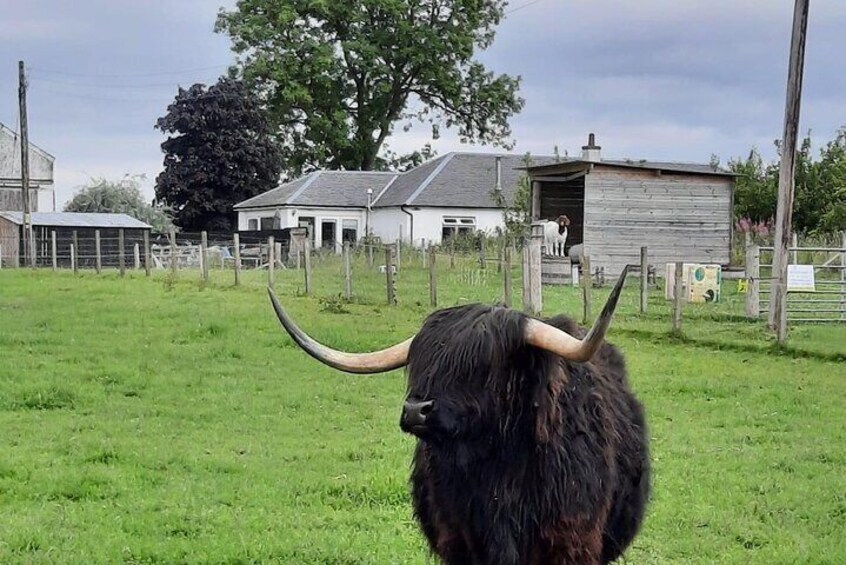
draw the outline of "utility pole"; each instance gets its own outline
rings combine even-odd
[[[795,183],[795,158],[800,112],[806,38],[809,8],[809,0],[795,0],[788,75],[784,127],[782,142],[775,232],[774,253],[769,315],[769,326],[777,331],[777,342],[782,345],[786,342],[787,332],[787,292],[788,248],[791,242],[792,213]]]
[[[33,237],[30,212],[29,185],[29,149],[26,104],[26,90],[25,67],[23,61],[19,61],[19,104],[21,136],[21,169],[22,193],[23,239],[23,246],[24,254],[28,259],[30,267],[35,268]]]

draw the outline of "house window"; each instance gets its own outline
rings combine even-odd
[[[263,231],[276,229],[276,219],[273,215],[268,217],[261,217],[261,230]]]
[[[452,237],[459,236],[468,236],[476,230],[476,217],[443,217],[442,224],[442,240],[446,240]]]
[[[354,243],[358,240],[357,233],[358,225],[358,221],[354,219],[343,219],[342,222],[342,242],[348,242]]]
[[[258,229],[258,220],[256,219],[249,219],[248,222],[248,230],[251,231],[257,231]]]

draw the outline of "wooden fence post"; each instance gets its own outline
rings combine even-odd
[[[646,314],[648,305],[648,295],[649,291],[648,282],[648,250],[646,246],[642,246],[640,252],[640,314]]]
[[[792,245],[793,249],[792,258],[792,262],[794,265],[799,263],[798,258],[798,235],[795,231],[792,235]]]
[[[479,257],[480,269],[486,269],[486,240],[483,234],[480,238],[480,248]]]
[[[542,256],[543,234],[543,225],[539,222],[533,222],[532,227],[532,234],[530,242],[529,266],[530,276],[530,313],[536,315],[541,313],[542,309]]]
[[[148,278],[151,274],[150,246],[149,241],[149,231],[144,229],[143,234],[143,258],[144,264],[145,274]]]
[[[677,334],[681,332],[682,312],[682,303],[683,293],[682,289],[683,283],[684,262],[676,262],[675,267],[673,295],[673,332]]]
[[[133,247],[133,251],[134,269],[136,270],[140,270],[141,263],[140,252],[140,245],[136,242]]]
[[[581,274],[581,281],[583,297],[583,318],[582,323],[585,325],[589,324],[591,319],[591,300],[592,280],[590,260],[590,256],[584,255],[581,260],[582,273]]]
[[[72,230],[72,242],[73,246],[72,261],[72,266],[74,274],[76,274],[78,270],[79,266],[79,251],[78,234],[77,230]]]
[[[396,305],[397,302],[395,292],[393,268],[393,253],[392,244],[385,245],[385,257],[386,279],[387,299],[388,305]]]
[[[275,245],[274,236],[269,236],[267,243],[267,254],[268,282],[269,287],[273,287],[275,283],[275,259],[274,261]]]
[[[456,251],[455,246],[455,236],[454,236],[450,238],[450,269],[454,269],[455,267],[455,255]]]
[[[437,282],[436,259],[435,249],[431,244],[428,250],[429,285],[430,295],[430,307],[437,307]]]
[[[169,233],[170,245],[170,266],[172,275],[175,277],[177,273],[178,268],[177,261],[177,249],[176,234],[175,230],[171,229]]]
[[[52,263],[52,267],[53,271],[56,271],[58,267],[57,254],[57,236],[54,230],[51,233],[51,245]],[[98,230],[95,234],[99,234]]]
[[[757,319],[760,315],[760,296],[759,292],[760,270],[760,251],[758,246],[752,245],[746,249],[746,269],[747,290],[745,306],[746,317],[752,319]]]
[[[74,274],[77,274],[77,266],[75,246],[72,242],[70,245],[70,256],[72,268]]]
[[[119,228],[118,233],[119,259],[119,264],[120,276],[123,277],[125,276],[126,267],[125,246],[125,232],[123,228]]]
[[[238,233],[234,233],[233,236],[234,258],[235,286],[239,286],[241,283],[241,261],[240,242],[240,238]]]
[[[529,239],[527,238],[523,240],[523,244],[521,256],[521,276],[522,298],[522,309],[527,312],[530,310],[530,288],[531,284],[529,272],[530,273],[529,265],[530,263]]]
[[[202,281],[207,284],[209,280],[208,249],[208,236],[206,231],[201,231],[201,252],[200,256],[201,262],[201,271]]]
[[[312,273],[311,250],[311,238],[305,237],[303,248],[304,258],[304,267],[305,293],[310,296],[312,292]]]
[[[102,269],[102,260],[101,241],[101,237],[100,230],[95,230],[95,269],[97,274],[100,274]]]
[[[347,300],[352,299],[352,285],[351,262],[351,245],[349,241],[345,241],[343,245],[343,254],[344,276],[344,295]]]
[[[510,308],[512,303],[512,284],[511,261],[511,248],[506,245],[503,249],[503,262],[502,267],[504,292],[503,301],[504,305]]]

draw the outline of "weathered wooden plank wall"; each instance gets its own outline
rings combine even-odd
[[[638,171],[604,170],[597,168],[585,178],[585,253],[590,255],[593,267],[604,267],[608,276],[617,276],[625,264],[638,264],[641,246],[648,246],[650,264],[658,265],[678,261],[726,264],[730,261],[730,243],[732,224],[732,178],[704,175],[663,173],[659,175],[654,171]]]

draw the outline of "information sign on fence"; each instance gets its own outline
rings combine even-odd
[[[813,265],[788,265],[787,278],[787,292],[815,292],[815,274]]]

